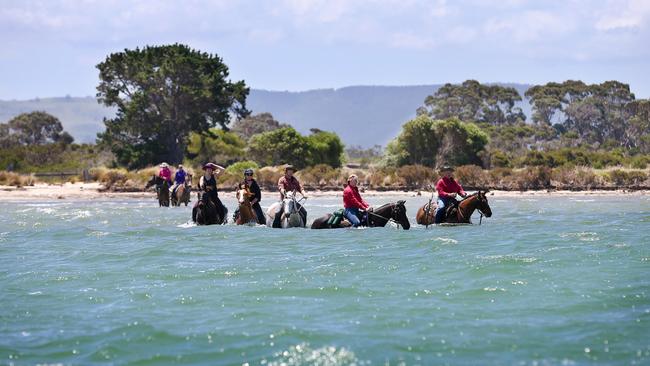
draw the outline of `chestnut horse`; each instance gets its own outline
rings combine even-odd
[[[157,189],[157,198],[159,203],[159,207],[169,207],[170,203],[170,197],[169,186],[168,182],[159,176],[153,175],[152,179],[147,182],[145,189],[147,189],[152,186],[155,185],[157,188],[160,187],[160,189]]]
[[[458,203],[457,207],[447,211],[442,223],[471,223],[471,216],[476,209],[484,216],[491,217],[492,213],[485,194],[489,191],[480,191],[468,196]],[[421,225],[431,225],[435,223],[435,217],[437,205],[432,202],[426,204],[419,208],[416,217],[416,222]]]
[[[172,206],[180,206],[182,202],[187,206],[190,201],[191,187],[191,183],[192,175],[187,175],[187,178],[184,184],[180,185],[176,190],[174,194],[172,194],[171,198],[171,202]]]
[[[368,213],[366,221],[362,222],[362,226],[375,227],[384,227],[389,221],[393,221],[406,230],[410,230],[410,223],[406,214],[405,201],[401,200],[396,202],[385,204],[373,210],[366,212]],[[315,219],[311,227],[313,229],[324,229],[349,227],[350,225],[347,220],[342,220],[341,223],[335,226],[329,226],[328,221],[332,214],[327,214],[325,216]]]
[[[250,200],[254,195],[247,187],[243,187],[236,192],[236,196],[239,204],[239,209],[235,217],[235,221],[237,225],[253,225],[257,224],[257,216],[254,211],[251,204]]]

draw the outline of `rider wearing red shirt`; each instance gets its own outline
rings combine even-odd
[[[343,193],[343,201],[345,210],[344,215],[354,227],[358,227],[361,223],[359,218],[360,210],[367,210],[370,206],[367,202],[362,199],[358,190],[357,183],[358,185],[358,180],[357,176],[353,174],[348,177],[347,184]]]
[[[459,183],[455,181],[452,175],[454,170],[451,166],[446,164],[441,168],[440,172],[442,176],[435,186],[438,194],[437,207],[435,222],[437,224],[441,223],[445,216],[446,207],[456,202],[454,202],[457,196],[466,197],[467,193],[463,189]]]

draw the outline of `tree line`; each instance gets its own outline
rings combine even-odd
[[[446,84],[426,98],[413,119],[403,124],[400,134],[383,149],[377,146],[365,150],[359,147],[347,148],[348,157],[364,162],[396,167],[416,165],[437,167],[444,163],[459,165],[473,164],[487,168],[504,167],[581,165],[600,166],[617,165],[634,160],[644,167],[650,153],[650,100],[637,100],[628,85],[617,81],[589,84],[574,80],[533,86],[522,97],[515,88],[468,80],[459,84]],[[139,48],[113,53],[97,65],[100,81],[96,92],[100,103],[117,109],[116,117],[104,119],[106,130],[98,135],[97,147],[83,147],[84,152],[111,151],[115,166],[137,169],[164,161],[174,164],[188,162],[197,165],[209,160],[229,164],[241,161],[253,161],[260,166],[291,163],[300,168],[322,164],[337,168],[345,161],[345,146],[335,133],[314,129],[304,136],[290,125],[276,121],[270,113],[253,114],[245,107],[249,89],[244,80],[230,81],[228,67],[218,55],[202,52],[180,44]],[[0,161],[6,169],[10,160],[30,159],[30,146],[45,146],[54,153],[52,158],[67,156],[63,152],[79,149],[57,119],[42,111],[21,115],[0,126],[0,148],[13,151]],[[532,116],[526,116],[522,108],[523,103],[531,103]]]

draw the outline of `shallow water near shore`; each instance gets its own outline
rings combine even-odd
[[[144,365],[149,364],[251,365],[359,365],[590,364],[597,363],[621,365],[650,364],[650,197],[576,197],[488,197],[494,214],[481,225],[425,228],[415,224],[414,214],[427,197],[370,197],[373,206],[405,198],[412,229],[385,228],[336,230],[276,229],[228,225],[199,227],[188,224],[191,208],[158,208],[154,200],[128,199],[114,201],[0,202],[0,364]],[[308,221],[339,207],[341,198],[318,197],[307,200]],[[232,213],[235,200],[226,197],[223,201]]]

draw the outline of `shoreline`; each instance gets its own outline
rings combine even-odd
[[[105,191],[103,185],[99,183],[80,183],[46,184],[40,183],[33,186],[20,187],[10,186],[0,186],[0,202],[7,201],[24,200],[35,201],[42,200],[49,201],[72,200],[86,200],[123,198],[155,199],[155,193],[151,191],[121,192],[113,191]],[[622,188],[609,190],[556,190],[550,189],[540,190],[514,191],[494,190],[489,192],[488,197],[519,197],[540,196],[555,197],[582,196],[643,196],[650,195],[650,190],[644,189],[628,189]],[[401,196],[410,197],[429,197],[430,191],[423,190],[367,190],[361,193],[367,197]],[[309,197],[342,197],[342,189],[338,191],[330,190],[323,190],[307,191]],[[278,192],[262,190],[263,196],[273,197]],[[220,193],[226,197],[234,197],[234,192],[225,190]],[[467,189],[471,192],[475,190]]]

